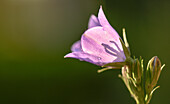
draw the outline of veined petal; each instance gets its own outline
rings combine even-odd
[[[101,26],[98,19],[95,15],[91,15],[90,20],[89,18],[88,28],[91,28],[97,26]]]
[[[71,50],[74,52],[81,52],[82,51],[81,42],[80,40],[76,42],[72,45]]]
[[[103,28],[104,26],[104,30],[108,32],[113,35],[114,35],[114,37],[118,43],[119,44],[120,44],[119,37],[118,33],[114,30],[116,29],[113,29],[111,25],[109,23],[103,11],[103,10],[101,5],[99,11],[98,15],[98,19],[100,23],[102,26]]]
[[[124,61],[124,53],[122,48],[121,45],[117,44],[117,41],[115,39],[113,34],[108,33],[108,32],[103,30],[103,27],[97,26],[98,27],[94,27],[87,30],[83,35],[81,39],[82,50],[87,53],[93,55],[95,55],[102,58],[102,61],[107,63],[112,62],[117,62],[115,61],[119,58]]]
[[[69,58],[67,57],[71,58],[75,58],[78,59],[82,61],[86,61],[97,65],[101,66],[107,63],[102,62],[101,58],[94,55],[88,54],[89,53],[79,52],[73,52],[71,53],[70,53],[64,56],[64,58]]]

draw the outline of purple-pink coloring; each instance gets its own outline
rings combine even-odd
[[[89,18],[88,28],[83,34],[80,40],[74,43],[71,48],[72,52],[64,56],[66,58],[74,58],[78,59],[82,61],[86,61],[100,66],[104,65],[108,63],[117,62],[122,62],[126,60],[126,59],[121,43],[119,39],[120,37],[113,27],[111,26],[106,18],[102,9],[102,6],[100,6],[98,17],[91,15],[90,20]]]

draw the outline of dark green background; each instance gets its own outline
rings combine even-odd
[[[155,92],[151,101],[151,104],[169,104],[170,83],[170,60],[169,62],[170,56],[169,54],[170,50],[169,44],[170,38],[170,1],[166,0],[89,0],[0,0],[0,104],[135,104],[124,84],[118,76],[121,70],[112,70],[99,74],[96,71],[101,68],[86,62],[81,62],[75,59],[64,59],[63,56],[70,52],[71,45],[76,41],[80,39],[81,35],[87,28],[88,19],[92,13],[97,14],[100,4],[102,4],[105,13],[110,23],[118,32],[122,36],[121,28],[126,27],[127,36],[131,49],[132,54],[137,57],[142,56],[144,60],[145,67],[151,56],[157,55],[166,66],[162,72],[158,83],[161,87]]]

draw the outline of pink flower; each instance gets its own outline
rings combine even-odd
[[[86,61],[100,66],[104,65],[108,63],[117,62],[122,62],[126,60],[126,59],[121,43],[119,39],[120,37],[113,27],[111,26],[106,18],[102,9],[102,7],[100,7],[98,15],[98,17],[97,17],[93,15],[90,18],[88,25],[88,29],[85,31],[80,40],[74,43],[71,49],[72,51],[72,53],[70,53],[64,56],[66,58],[71,57],[69,58],[74,58],[79,59],[82,61]]]

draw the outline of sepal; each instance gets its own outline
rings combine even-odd
[[[123,48],[124,53],[126,57],[127,58],[131,56],[129,55],[131,55],[129,50],[125,45],[121,38],[119,38],[120,41]]]
[[[112,62],[114,63],[109,63],[102,66],[103,67],[118,67],[120,70],[121,68],[122,67],[127,64],[126,63],[126,62]]]

